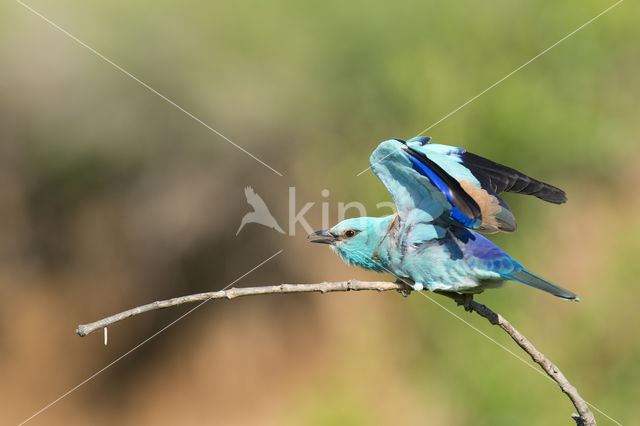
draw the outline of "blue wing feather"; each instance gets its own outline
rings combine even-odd
[[[517,228],[517,224],[508,206],[496,193],[493,185],[486,183],[489,182],[483,174],[469,168],[463,159],[469,154],[464,149],[456,147],[429,143],[424,145],[414,141],[406,144],[437,165],[461,185],[464,184],[464,188],[459,189],[467,194],[481,208],[478,216],[482,219],[471,223],[466,223],[459,217],[454,217],[465,226],[483,232],[495,232],[499,231],[512,232]]]
[[[401,148],[403,143],[396,140],[389,140],[383,142],[375,149],[370,158],[370,162],[372,169],[376,175],[383,183],[389,192],[395,203],[400,217],[405,222],[417,223],[433,221],[442,215],[449,207],[449,203],[444,195],[427,177],[415,172],[411,161]]]
[[[415,142],[417,142],[422,146],[428,143],[431,139],[431,137],[429,136],[418,136],[420,137],[415,137],[408,140],[407,139],[407,144]]]
[[[453,203],[453,196],[451,190],[437,174],[414,156],[410,154],[408,154],[415,170],[429,179],[445,196],[450,203],[451,203],[450,218],[463,225],[469,227],[477,227],[481,222],[481,218],[470,217],[466,215],[457,207]]]
[[[531,178],[515,170],[467,152],[462,148],[430,143],[430,137],[423,136],[410,139],[406,142],[396,139],[383,142],[374,152],[371,157],[371,164],[374,171],[387,187],[397,203],[402,196],[394,195],[410,182],[427,186],[425,193],[436,199],[446,214],[441,218],[450,224],[459,225],[485,233],[515,231],[517,227],[516,221],[507,204],[498,194],[503,191],[516,192],[535,196],[549,202],[560,203],[567,199],[564,192],[552,186]],[[413,176],[412,171],[426,178],[426,182]],[[436,192],[440,193],[444,198],[436,196]],[[426,210],[434,210],[432,205]]]
[[[429,143],[430,137],[419,137],[408,140],[407,144],[433,159],[437,163],[458,180],[473,177],[474,183],[496,196],[503,192],[511,192],[534,196],[548,202],[559,204],[566,202],[567,198],[565,193],[560,189],[544,182],[535,179],[507,166],[500,164],[457,147]]]
[[[452,220],[464,226],[474,228],[479,227],[482,222],[482,216],[480,208],[474,199],[468,194],[464,190],[461,186],[459,181],[453,177],[420,150],[416,150],[407,144],[402,149],[410,160],[413,166],[414,170],[428,178],[446,197],[450,205],[449,215]]]

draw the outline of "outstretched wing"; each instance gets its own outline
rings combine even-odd
[[[468,152],[461,148],[429,143],[430,137],[419,137],[408,140],[406,146],[420,155],[414,156],[428,169],[433,162],[457,181],[463,189],[480,207],[482,220],[478,225],[469,227],[482,232],[514,232],[517,225],[514,217],[505,201],[497,195],[504,191],[536,196],[546,201],[558,204],[566,202],[566,196],[563,191],[553,186],[529,177],[520,172],[492,161]],[[424,161],[425,158],[431,162]]]
[[[511,192],[535,196],[545,201],[557,204],[561,204],[567,201],[565,192],[554,186],[530,177],[514,169],[469,152],[461,148],[451,146],[429,143],[430,137],[416,137],[407,141],[407,145],[421,152],[427,156],[443,157],[445,158],[432,158],[437,163],[443,161],[450,164],[439,164],[448,170],[452,162],[462,166],[478,180],[484,190],[489,190],[496,195],[504,192]],[[464,178],[464,171],[457,171]]]
[[[440,190],[445,196],[450,205],[450,219],[462,225],[473,228],[480,226],[482,222],[482,211],[478,204],[463,187],[462,184],[439,165],[421,152],[405,144],[401,149],[405,152],[412,164],[414,170],[428,178],[430,182]]]
[[[479,208],[468,207],[465,203],[475,204],[471,198],[462,190],[455,191],[457,182],[436,166],[436,171],[430,174],[416,171],[419,163],[408,153],[406,145],[401,141],[393,139],[381,143],[371,155],[370,162],[373,171],[386,187],[394,200],[401,220],[413,224],[423,222],[430,222],[446,214],[457,222],[471,223],[479,218],[474,215],[470,217],[465,215],[468,211],[479,213]],[[455,187],[453,191],[449,190],[449,185]]]
[[[460,157],[463,165],[467,167],[480,181],[483,188],[490,188],[496,194],[503,192],[510,192],[531,195],[548,202],[556,204],[561,204],[567,201],[566,193],[560,189],[556,187],[528,176],[518,171],[469,152],[463,152]]]

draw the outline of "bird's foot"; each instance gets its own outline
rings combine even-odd
[[[414,289],[415,289],[415,287],[411,282],[410,280],[398,279],[394,283],[402,285],[402,288],[396,290],[404,297],[405,297],[409,296]]]
[[[466,312],[471,312],[473,311],[471,304],[473,301],[473,294],[462,294],[462,301],[458,301],[457,304],[459,306],[463,306]]]

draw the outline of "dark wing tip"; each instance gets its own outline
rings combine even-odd
[[[548,184],[544,184],[546,187],[546,191],[537,197],[545,201],[556,204],[563,204],[567,202],[567,197],[566,193],[562,190],[558,188]]]
[[[462,153],[463,164],[480,180],[483,186],[488,185],[497,194],[504,192],[511,192],[534,196],[542,200],[555,204],[564,204],[567,200],[566,192],[554,186],[530,177],[514,169],[492,161],[469,152]]]

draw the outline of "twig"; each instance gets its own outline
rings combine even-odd
[[[137,307],[88,324],[79,325],[76,332],[79,336],[83,337],[97,330],[136,315],[153,310],[163,309],[184,304],[213,299],[233,299],[238,297],[271,294],[308,293],[316,292],[321,293],[353,291],[383,291],[396,290],[401,292],[405,295],[411,292],[407,286],[399,283],[383,282],[364,282],[351,280],[343,282],[326,282],[314,284],[284,284],[272,286],[235,288],[222,291],[208,292],[159,301]],[[459,305],[465,305],[465,308],[485,318],[492,324],[500,327],[545,371],[548,376],[558,384],[560,388],[569,398],[579,413],[572,415],[578,426],[596,426],[596,421],[586,402],[582,399],[577,390],[566,378],[560,370],[523,335],[501,316],[484,305],[468,299],[464,296],[456,293],[438,293],[453,299]]]
[[[271,294],[308,293],[316,292],[320,293],[354,291],[362,291],[366,290],[379,292],[393,290],[405,290],[405,285],[387,282],[364,282],[351,280],[344,282],[326,282],[314,284],[284,284],[272,286],[237,288],[232,288],[227,290],[201,293],[159,301],[136,307],[91,323],[79,325],[76,332],[79,336],[83,337],[97,330],[123,320],[149,311],[163,309],[184,304],[197,302],[212,299],[233,299],[238,297]]]
[[[499,314],[494,312],[486,306],[471,300],[468,304],[468,308],[479,315],[487,319],[491,324],[500,326],[523,350],[529,354],[534,362],[541,366],[548,376],[556,382],[564,393],[569,397],[579,414],[577,415],[572,415],[578,426],[595,426],[596,422],[593,414],[584,400],[579,394],[577,390],[568,380],[556,365],[551,362],[543,353],[536,349],[534,345],[508,321]],[[438,293],[455,300],[458,305],[465,305],[467,301],[464,296],[456,293]]]

